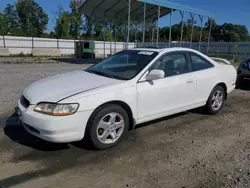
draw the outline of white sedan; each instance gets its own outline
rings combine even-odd
[[[135,49],[122,51],[97,64],[85,70],[67,73],[51,77],[37,82],[25,89],[22,96],[18,102],[18,106],[17,110],[21,121],[26,130],[30,133],[47,141],[58,143],[65,143],[83,140],[88,141],[97,149],[106,149],[114,146],[119,143],[129,130],[134,128],[138,124],[192,109],[200,107],[204,107],[209,114],[217,114],[222,108],[228,94],[234,90],[237,76],[235,68],[229,63],[218,63],[207,56],[197,51],[191,49],[181,48],[155,49],[145,48],[143,49]]]

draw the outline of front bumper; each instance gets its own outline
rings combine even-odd
[[[22,105],[19,99],[18,104],[19,114],[20,120],[27,131],[33,135],[50,142],[59,143],[67,143],[82,140],[84,136],[88,120],[93,111],[88,111],[76,112],[75,114],[68,116],[57,117],[41,114],[33,111],[35,105],[30,105],[27,109]]]

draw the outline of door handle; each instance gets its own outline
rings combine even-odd
[[[188,79],[186,83],[189,84],[193,83],[195,81],[193,79],[189,79],[189,81]]]

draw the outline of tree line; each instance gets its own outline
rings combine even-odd
[[[7,4],[7,5],[3,12],[0,12],[0,35],[19,36],[45,37],[54,38],[77,39],[115,41],[126,41],[127,23],[122,21],[118,21],[114,22],[109,20],[94,20],[87,16],[83,15],[79,12],[79,8],[83,1],[84,0],[71,0],[69,4],[69,11],[64,10],[62,6],[58,6],[56,16],[56,22],[53,31],[47,32],[48,21],[49,19],[48,15],[38,3],[34,0],[24,0],[11,4]],[[250,41],[250,38],[248,30],[245,25],[237,25],[230,23],[225,23],[221,25],[216,24],[215,20],[209,20],[204,26],[202,32],[202,41],[207,41],[208,39],[210,26],[211,24],[211,41],[239,42]],[[136,21],[131,23],[130,40],[133,41],[141,42],[143,34],[142,31],[142,24]],[[156,24],[148,23],[147,22],[145,35],[146,41],[156,40]],[[192,20],[185,21],[183,26],[183,41],[190,41],[192,26]],[[181,39],[181,32],[182,22],[181,22],[172,26],[172,41],[178,41]],[[162,42],[168,41],[170,29],[170,27],[162,27],[159,31],[159,37]],[[198,22],[194,21],[193,38],[193,42],[199,41],[201,29]]]

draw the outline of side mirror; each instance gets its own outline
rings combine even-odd
[[[146,80],[149,81],[151,81],[161,79],[165,77],[165,75],[164,71],[156,69],[155,69],[151,71],[150,72],[146,77]]]

